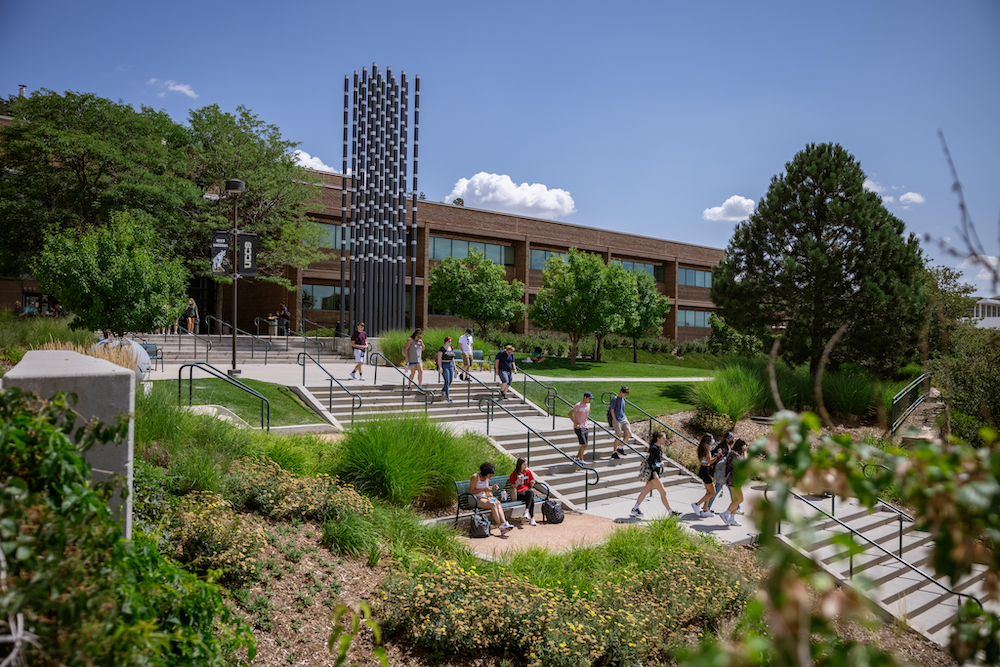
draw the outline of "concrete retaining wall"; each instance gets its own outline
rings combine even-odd
[[[126,441],[116,444],[96,445],[84,454],[93,469],[94,480],[103,481],[113,474],[122,475],[126,479],[128,494],[124,499],[117,493],[110,504],[123,523],[127,540],[131,535],[132,506],[135,373],[107,361],[68,351],[29,351],[18,364],[1,379],[3,388],[17,387],[32,392],[47,400],[60,391],[77,395],[76,411],[80,416],[76,418],[75,427],[95,417],[105,424],[114,424],[120,415],[126,416],[129,423]]]

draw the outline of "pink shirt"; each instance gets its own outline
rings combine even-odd
[[[575,428],[586,428],[587,422],[591,408],[590,404],[582,401],[573,406],[570,414]]]

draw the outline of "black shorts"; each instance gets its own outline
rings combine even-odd
[[[588,445],[588,429],[574,428],[574,431],[578,438],[579,445]]]
[[[714,484],[714,478],[708,466],[700,466],[698,474],[699,478],[706,484]]]

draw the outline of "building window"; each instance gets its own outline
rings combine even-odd
[[[712,288],[712,275],[710,271],[705,271],[692,269],[680,268],[678,272],[679,285],[683,285]]]
[[[319,247],[339,250],[341,243],[343,226],[339,224],[320,223],[316,223],[320,227],[322,235],[319,242]]]
[[[679,327],[686,327],[709,328],[708,317],[711,313],[707,311],[697,311],[678,309],[677,314],[678,321],[677,323]]]
[[[629,261],[625,260],[612,260],[612,262],[622,266],[626,271],[635,272],[646,273],[654,277],[655,282],[664,283],[664,272],[662,264],[655,264]]]
[[[530,269],[539,270],[544,270],[546,260],[550,257],[554,256],[559,257],[566,257],[567,253],[541,250],[532,249],[530,252],[530,261],[529,265]]]
[[[335,286],[329,285],[302,283],[302,302],[304,310],[315,310],[340,311],[340,289],[339,285]],[[349,288],[345,287],[345,293],[349,294]]]
[[[458,240],[431,236],[430,241],[430,260],[442,260],[448,257],[454,257],[463,258],[468,257],[471,250],[476,249],[487,259],[505,266],[514,266],[514,251],[513,247],[487,243]]]

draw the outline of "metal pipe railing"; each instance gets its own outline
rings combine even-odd
[[[891,408],[891,422],[890,433],[894,434],[904,421],[929,394],[931,374],[925,373],[912,381],[893,397]]]
[[[495,395],[499,398],[500,394],[499,389],[490,387],[480,380],[472,375],[471,372],[466,373],[467,393],[467,407],[471,407],[471,385],[473,380],[490,393],[491,398]],[[441,370],[439,366],[437,369],[438,381],[441,382]]]
[[[643,459],[646,456],[637,450],[628,443],[604,426],[604,425],[588,415],[588,420],[620,443],[631,450]],[[571,408],[574,405],[556,393],[551,396],[553,419],[553,430],[555,427],[555,400],[558,399]],[[596,460],[596,427],[593,431],[592,446],[592,455]],[[549,401],[551,397],[547,396],[545,400]]]
[[[432,390],[424,388],[410,379],[403,370],[399,368],[380,352],[373,352],[368,355],[368,363],[375,366],[373,382],[377,383],[377,374],[379,366],[376,359],[380,358],[383,359],[388,367],[390,367],[402,376],[403,380],[401,405],[405,408],[405,401],[407,390],[407,385],[415,387],[424,397],[425,413],[431,403],[432,405],[436,399],[436,395]]]
[[[526,393],[527,382],[529,379],[537,384],[546,390],[546,396],[545,403],[549,403],[549,396],[554,395],[558,393],[557,389],[553,386],[547,385],[518,367],[518,372],[524,376],[522,391],[522,404],[524,404],[527,399],[527,391]]]
[[[600,474],[595,468],[588,467],[568,455],[544,436],[528,425],[495,399],[491,397],[480,397],[478,404],[479,411],[487,414],[487,435],[489,435],[489,424],[494,419],[493,412],[497,406],[527,429],[527,446],[526,461],[530,467],[530,456],[531,434],[535,435],[575,466],[585,471],[585,509],[589,508],[589,486],[599,484]],[[593,484],[589,481],[591,471],[596,476]],[[486,406],[484,410],[484,401]]]
[[[697,443],[687,437],[673,428],[654,417],[649,413],[626,398],[626,404],[645,415],[649,420],[649,434],[652,434],[652,422],[656,422],[664,428],[679,436],[697,448]],[[610,401],[605,399],[608,396],[618,395],[614,392],[603,392],[601,396],[602,404],[609,405]]]
[[[249,336],[251,337],[251,359],[254,359],[256,341],[260,340],[264,347],[265,358],[264,365],[267,365],[268,357],[268,353],[272,348],[271,342],[253,334],[236,327],[237,333]],[[219,325],[218,338],[221,345],[223,327],[229,327],[232,332],[232,325],[224,320],[207,314],[206,321],[216,321]]]
[[[197,357],[197,344],[199,340],[206,344],[205,355],[205,363],[208,363],[208,353],[213,347],[211,340],[188,330],[182,325],[178,324],[178,329],[185,332],[194,338],[193,343],[195,352],[194,356]],[[182,346],[183,337],[179,335],[178,338],[178,351],[180,351]]]
[[[328,411],[332,413],[332,387],[334,382],[349,395],[352,397],[351,417],[352,425],[354,421],[355,410],[362,408],[363,400],[361,395],[353,393],[338,380],[328,371],[314,358],[306,352],[300,352],[297,356],[297,364],[301,365],[303,369],[303,386],[306,386],[306,367],[305,358],[307,358],[315,363],[317,367],[327,375],[330,382],[330,386],[328,398]]]
[[[261,400],[261,428],[265,430],[265,403],[266,405],[266,430],[269,431],[270,425],[270,402],[263,395],[239,381],[229,376],[206,362],[184,363],[178,370],[178,406],[182,400],[182,375],[184,368],[189,368],[189,405],[193,405],[193,370],[198,368],[217,378],[221,379],[232,385],[237,387]]]

